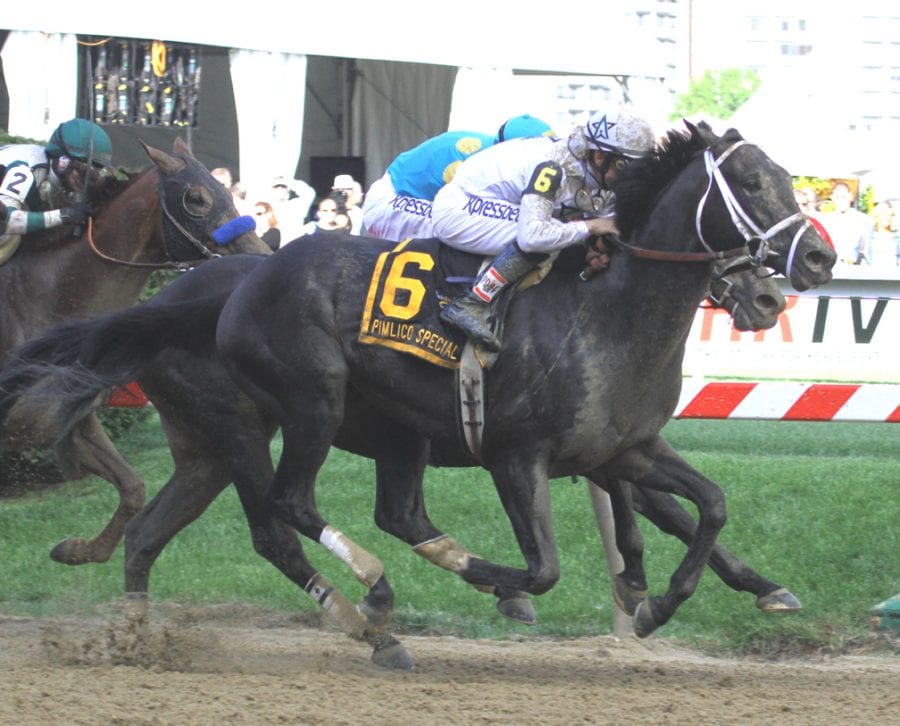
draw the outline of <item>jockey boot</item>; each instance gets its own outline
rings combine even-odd
[[[545,257],[545,255],[523,253],[515,242],[502,251],[493,261],[491,265],[476,281],[471,289],[461,296],[457,297],[440,312],[440,320],[466,333],[468,337],[492,351],[499,351],[501,342],[491,329],[489,319],[492,310],[491,303],[497,294],[508,285],[517,282]]]

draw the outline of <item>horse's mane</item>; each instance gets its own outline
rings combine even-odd
[[[112,200],[120,194],[140,177],[156,168],[152,166],[144,170],[134,173],[128,172],[122,169],[117,170],[115,174],[104,178],[100,184],[92,187],[90,197],[93,207],[97,210],[105,206]]]
[[[659,142],[650,156],[636,160],[627,166],[616,185],[616,223],[622,237],[627,240],[635,230],[645,222],[653,208],[655,198],[685,167],[696,155],[720,140],[705,121],[695,125],[688,125],[689,132],[671,128]],[[721,139],[730,141],[740,137],[736,131],[729,130]]]

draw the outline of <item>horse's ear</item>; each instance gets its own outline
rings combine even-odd
[[[147,155],[162,172],[168,175],[176,174],[185,168],[186,164],[183,160],[174,157],[139,140]]]
[[[692,139],[698,139],[707,146],[712,146],[713,144],[718,138],[712,128],[707,122],[703,121],[696,125],[691,124],[686,121],[685,122],[691,133]]]
[[[189,146],[186,141],[179,136],[174,140],[174,152],[184,154],[193,158],[193,155]]]

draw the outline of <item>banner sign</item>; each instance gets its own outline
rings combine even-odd
[[[824,295],[825,288],[815,294],[790,294],[786,289],[787,309],[780,315],[777,326],[765,331],[742,333],[733,329],[727,312],[706,307],[698,310],[687,342],[684,369],[685,376],[702,379],[714,378],[881,383],[900,383],[900,289],[895,282],[892,289],[859,292],[838,288],[835,295]]]

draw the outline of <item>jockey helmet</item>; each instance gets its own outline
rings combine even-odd
[[[545,136],[553,137],[555,135],[549,125],[543,121],[528,114],[512,117],[502,124],[494,138],[495,144],[512,139]]]
[[[599,110],[592,113],[583,128],[584,142],[589,149],[599,150],[630,158],[638,158],[649,155],[655,144],[655,137],[649,122],[636,114],[628,107],[623,105],[613,110]]]
[[[104,166],[112,166],[112,145],[108,134],[98,125],[84,119],[76,118],[62,123],[54,130],[46,147],[46,152],[49,157],[54,158],[65,156],[87,162],[89,156],[93,163]]]

